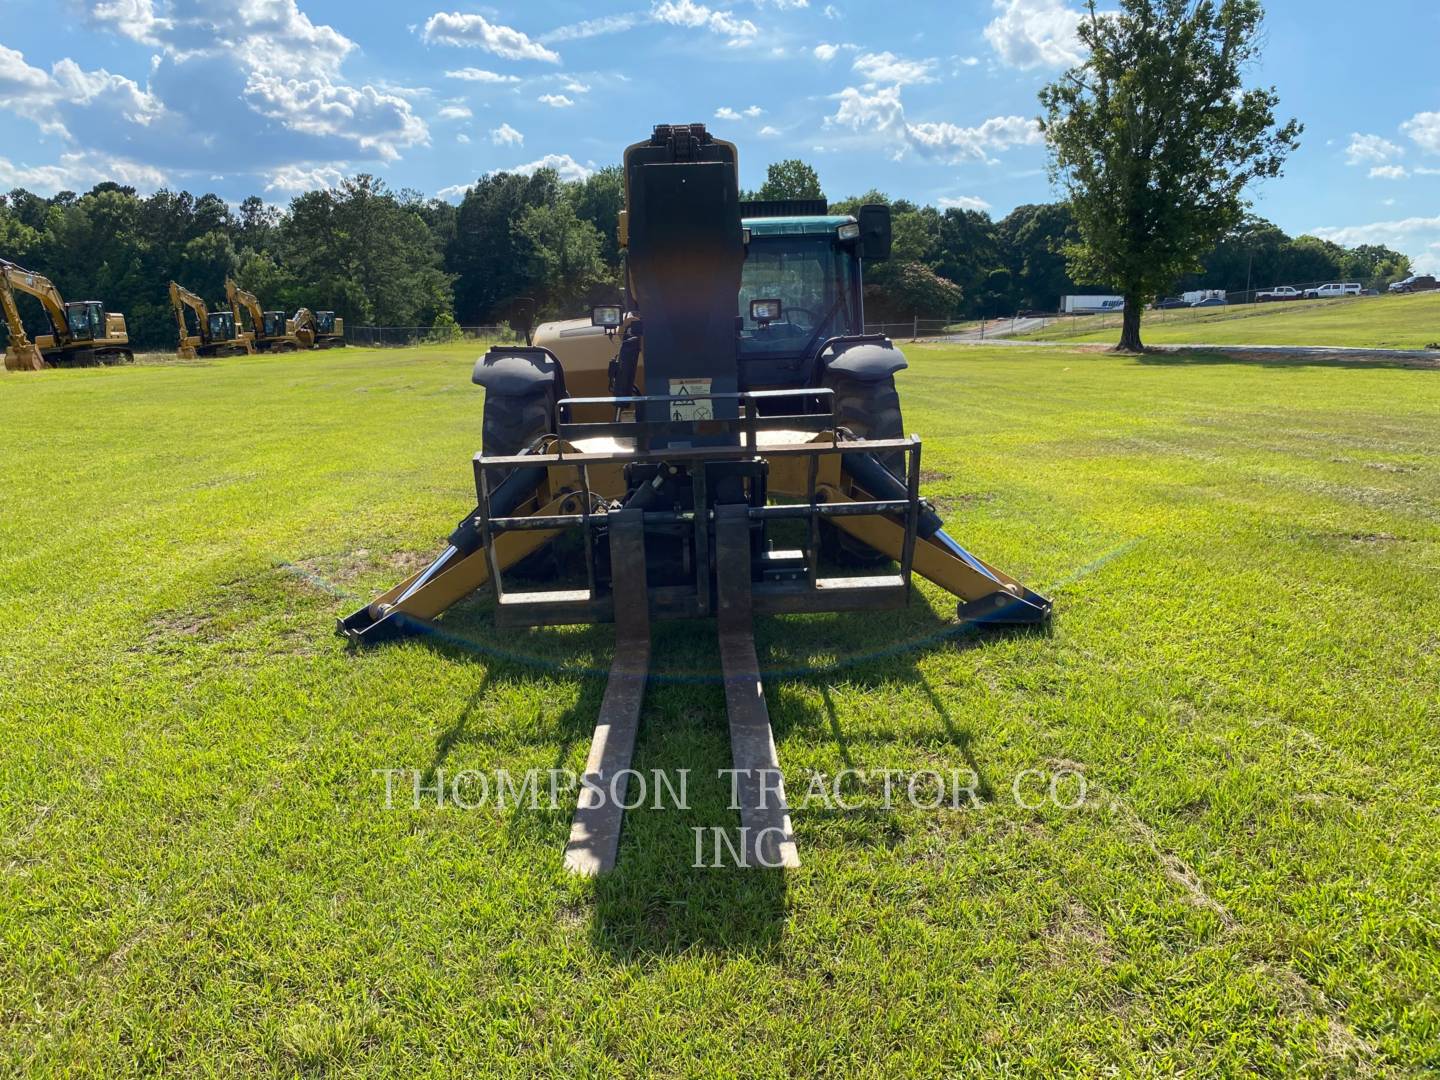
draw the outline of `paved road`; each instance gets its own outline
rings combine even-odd
[[[987,322],[982,334],[981,330],[966,331],[961,333],[924,338],[928,340],[959,343],[988,343],[1043,328],[1047,320],[1038,318],[992,320]]]

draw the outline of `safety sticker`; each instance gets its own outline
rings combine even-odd
[[[688,395],[707,395],[711,393],[711,379],[705,378],[669,379],[669,396],[673,399],[670,404],[670,420],[675,421],[687,421],[710,420],[714,418],[713,401],[706,396],[696,400]]]

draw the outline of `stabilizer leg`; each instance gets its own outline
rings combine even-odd
[[[739,802],[746,864],[751,867],[799,867],[799,860],[762,685],[754,642],[751,597],[751,544],[747,506],[723,505],[716,507],[716,571],[718,598],[719,641],[731,739],[732,767],[736,771],[735,790]]]
[[[650,657],[650,637],[642,510],[621,510],[607,515],[616,629],[615,651],[582,782],[578,803],[565,853],[565,865],[571,872],[592,876],[607,872],[615,865],[626,797],[626,785],[638,729]]]

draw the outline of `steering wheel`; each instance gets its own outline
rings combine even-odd
[[[793,317],[797,312],[809,317],[808,320],[808,325],[812,326],[816,325],[818,321],[818,317],[813,310],[806,308],[793,306],[782,309],[782,315],[785,320],[793,324],[797,321]]]

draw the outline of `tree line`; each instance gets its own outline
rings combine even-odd
[[[0,255],[52,278],[68,299],[99,299],[125,314],[137,348],[173,347],[176,327],[165,290],[173,278],[220,308],[227,274],[234,277],[269,309],[333,309],[352,325],[450,327],[517,321],[522,298],[530,298],[543,316],[579,313],[616,295],[621,270],[616,228],[624,196],[620,168],[614,165],[569,183],[551,169],[481,176],[457,204],[390,187],[373,175],[359,174],[330,189],[302,193],[282,209],[253,196],[233,207],[216,195],[162,190],[145,197],[115,182],[45,198],[20,188],[0,197]],[[981,210],[923,205],[874,191],[829,203],[834,212],[849,212],[865,202],[887,202],[893,210],[893,259],[867,269],[867,316],[873,321],[1006,315],[1028,309],[1055,311],[1066,292],[1107,291],[1073,277],[1067,258],[1079,239],[1071,203],[1022,205],[998,220]],[[1173,288],[1226,288],[1335,279],[1380,286],[1409,272],[1406,256],[1372,244],[1349,249],[1311,236],[1291,237],[1261,218],[1244,217],[1191,272],[1177,276]],[[815,170],[800,160],[775,163],[751,198],[823,198]],[[39,308],[24,309],[32,330],[45,331]]]

